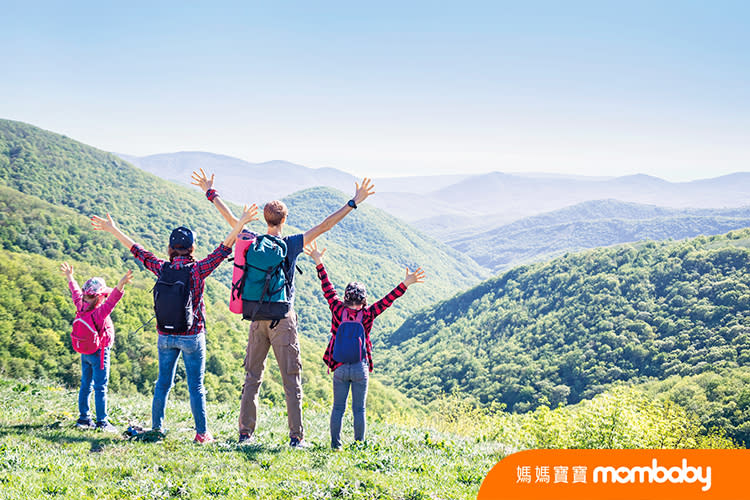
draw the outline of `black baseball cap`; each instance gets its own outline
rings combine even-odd
[[[194,236],[192,231],[186,227],[180,226],[172,231],[169,242],[169,246],[175,249],[187,249],[193,246],[194,240]]]

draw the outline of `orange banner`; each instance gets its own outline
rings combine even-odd
[[[529,450],[513,454],[501,460],[489,473],[480,487],[478,500],[722,500],[750,500],[750,450],[639,450]]]

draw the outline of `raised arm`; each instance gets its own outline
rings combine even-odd
[[[355,182],[355,194],[352,200],[354,205],[353,207],[348,204],[344,206],[329,216],[322,222],[313,228],[304,233],[304,244],[307,245],[332,228],[368,197],[375,193],[374,186],[370,178],[364,178],[361,185]]]
[[[91,221],[94,230],[102,230],[114,235],[129,251],[136,243],[126,235],[119,229],[109,213],[107,213],[106,219],[96,216],[92,216]]]
[[[238,235],[246,224],[252,221],[258,220],[257,214],[258,212],[258,208],[256,204],[252,204],[249,208],[246,204],[243,207],[243,212],[240,219],[235,220],[232,230],[224,240],[223,245],[231,248],[234,244]]]
[[[210,179],[209,179],[201,167],[200,171],[193,171],[192,176],[193,182],[190,183],[199,187],[205,192],[207,197],[219,211],[223,218],[227,221],[229,225],[233,227],[237,224],[238,220],[234,215],[229,208],[221,199],[213,188],[215,176],[213,173]]]
[[[196,267],[201,277],[205,278],[230,254],[231,248],[234,244],[237,236],[241,231],[245,224],[249,222],[257,219],[258,207],[254,204],[249,207],[244,206],[243,213],[231,231],[219,247],[206,257],[196,263]]]
[[[322,257],[326,250],[325,248],[319,251],[316,242],[312,242],[304,248],[305,253],[312,258],[316,265],[316,269],[319,277],[324,295],[332,312],[336,313],[336,309],[339,309],[343,304],[339,298],[334,287],[328,278],[326,270],[322,262]]]
[[[124,276],[120,280],[117,285],[112,291],[105,301],[94,312],[95,322],[101,324],[107,316],[108,317],[118,302],[122,297],[125,284],[132,283],[132,270],[128,270]]]
[[[425,279],[425,273],[421,268],[417,268],[414,272],[410,272],[407,266],[406,271],[406,276],[403,282],[401,283],[384,297],[369,307],[375,317],[384,312],[387,308],[391,306],[396,299],[404,294],[407,288],[413,284],[418,283],[423,283]]]
[[[83,296],[82,292],[79,286],[74,277],[74,272],[73,267],[66,262],[63,262],[60,267],[61,272],[65,275],[68,281],[68,285],[71,293],[72,299],[77,310],[80,310],[83,306],[82,296]]]
[[[126,246],[135,257],[142,262],[146,268],[158,276],[161,268],[165,261],[158,258],[150,252],[144,249],[121,231],[117,226],[110,214],[107,214],[107,220],[97,216],[92,216],[92,225],[94,230],[102,230],[114,235],[122,244]]]

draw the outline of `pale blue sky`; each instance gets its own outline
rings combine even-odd
[[[114,6],[99,2],[6,2],[0,2],[0,49],[4,55],[0,77],[0,116],[41,126],[106,150],[138,155],[197,149],[235,156],[254,162],[283,159],[313,167],[330,166],[357,174],[374,176],[464,172],[525,171],[599,175],[650,174],[676,181],[750,170],[750,5],[744,2],[636,1],[608,2],[272,2],[219,2],[207,8],[196,2],[135,2]]]

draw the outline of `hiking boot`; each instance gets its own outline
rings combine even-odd
[[[256,440],[255,436],[250,434],[244,433],[239,433],[238,442],[238,444],[242,445],[243,444],[249,445],[250,444],[255,444]]]
[[[310,446],[307,442],[302,439],[296,437],[292,437],[290,440],[289,446],[293,448],[300,449],[306,449],[310,447]]]
[[[202,434],[198,433],[197,432],[193,441],[200,444],[204,444],[213,443],[215,440],[211,434],[211,433],[207,431],[207,432]]]
[[[96,423],[96,428],[97,430],[109,433],[118,433],[118,432],[117,428],[107,421],[101,421]]]
[[[74,426],[78,429],[83,429],[81,430],[95,428],[95,425],[93,421],[89,418],[79,418]]]

